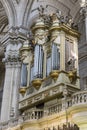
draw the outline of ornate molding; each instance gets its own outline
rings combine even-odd
[[[26,107],[30,107],[35,105],[39,103],[37,102],[43,102],[41,101],[49,100],[53,98],[53,100],[55,96],[56,98],[62,96],[62,93],[64,89],[65,84],[61,83],[53,85],[50,86],[50,87],[42,89],[43,90],[38,93],[37,91],[35,94],[28,95],[30,96],[27,95],[27,98],[25,98],[19,101],[19,109],[21,110],[22,109],[26,109]],[[76,86],[74,85],[69,85],[67,86],[68,92],[69,93],[71,93],[71,91],[74,92],[74,91],[78,91],[79,89],[73,86]]]
[[[8,62],[8,64],[11,63],[11,64],[15,64],[15,62],[20,62],[20,55],[19,50],[23,43],[26,39],[26,35],[22,33],[21,34],[18,30],[17,32],[17,28],[11,28],[9,32],[2,38],[4,39],[1,39],[1,46],[5,48],[5,54],[4,52],[5,56],[5,59],[4,57],[2,61],[4,62]]]

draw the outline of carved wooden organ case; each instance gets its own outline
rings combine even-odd
[[[71,28],[69,24],[61,23],[59,18],[54,14],[51,19],[51,21],[50,23],[45,21],[43,17],[40,17],[40,18],[36,20],[36,22],[31,28],[31,29],[33,36],[33,40],[31,40],[29,39],[24,42],[22,47],[20,50],[21,57],[22,63],[21,72],[21,76],[20,93],[23,95],[27,95],[34,92],[34,91],[37,92],[43,90],[43,88],[45,88],[54,84],[68,84],[68,86],[71,84],[75,85],[78,89],[79,80],[78,69],[78,43],[79,33],[75,30]]]

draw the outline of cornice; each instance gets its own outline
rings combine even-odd
[[[24,42],[26,39],[27,35],[29,31],[28,29],[22,26],[18,27],[17,25],[16,27],[12,26],[8,31],[8,33],[4,34],[6,35],[2,37],[1,42],[0,40],[2,47],[4,45],[5,46],[10,40],[12,42],[13,41],[17,43],[17,41],[23,42],[22,41]]]
[[[40,93],[37,92],[24,98],[25,99],[21,99],[19,102],[19,109],[26,109],[28,107],[35,106],[33,105],[38,104],[39,101],[39,103],[45,100],[46,101],[52,99],[54,99],[54,97],[58,97],[56,98],[61,97],[62,94],[64,90],[64,84],[63,83],[59,83],[59,85],[57,82],[57,84],[49,86],[49,88],[47,87],[43,89],[41,89],[43,90],[38,92]],[[72,89],[73,92],[80,90],[79,89],[75,87],[72,86],[74,85],[70,85],[69,84],[67,85],[69,93],[71,90]],[[71,88],[70,90],[69,87]]]
[[[59,26],[52,26],[50,29],[50,31],[55,30],[63,31],[66,32],[66,33],[72,35],[70,36],[74,36],[78,38],[80,37],[80,33],[77,31],[68,26],[64,24],[60,24]]]
[[[19,42],[23,43],[26,39],[26,35],[25,35],[21,33],[16,34],[18,33],[14,33],[8,32],[3,38],[2,40],[1,38],[1,46],[7,47],[5,46],[9,43],[14,43],[12,44],[16,43],[20,43]]]

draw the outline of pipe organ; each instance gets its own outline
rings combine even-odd
[[[27,64],[22,63],[24,64],[22,64],[21,73],[21,86],[27,86]]]
[[[45,19],[42,16],[37,19],[34,25],[32,25],[31,29],[33,36],[33,41],[35,42],[31,42],[30,43],[31,39],[26,40],[20,50],[22,64],[21,71],[21,77],[20,92],[26,100],[27,102],[26,95],[32,98],[29,99],[30,103],[28,103],[28,106],[33,106],[33,104],[38,104],[38,100],[45,103],[45,99],[47,102],[47,98],[49,100],[59,95],[63,94],[64,89],[66,85],[66,87],[69,95],[73,92],[77,91],[79,88],[79,83],[78,64],[78,41],[79,35],[78,31],[74,30],[69,24],[63,23],[60,21],[60,17],[59,19],[56,14],[53,14],[50,19],[50,23]],[[31,96],[33,92],[33,94],[36,97],[32,97]],[[27,90],[29,94],[30,95],[27,95]],[[32,88],[32,93],[30,94],[31,90]],[[37,100],[34,98],[37,97]],[[40,96],[39,94],[40,91]],[[47,96],[48,98],[45,97]]]
[[[56,70],[60,69],[60,55],[59,48],[56,47],[58,46],[54,43],[52,43],[52,55],[51,53],[52,57],[52,62],[51,60],[52,66],[52,70]]]
[[[34,76],[33,74],[34,78],[42,78],[43,76],[43,50],[42,45],[38,45],[38,42],[35,46],[35,52],[34,57],[35,55],[34,60],[34,74],[33,72]]]

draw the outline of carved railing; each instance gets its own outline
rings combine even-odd
[[[59,112],[62,111],[62,104],[58,104],[54,105],[48,108],[48,115],[51,115]]]
[[[33,110],[29,110],[24,113],[24,118],[23,116],[24,122],[26,120],[30,120],[39,119],[43,117],[44,115],[44,110],[40,109],[31,109]]]
[[[68,109],[70,107],[78,105],[87,103],[87,91],[80,91],[78,92],[74,94],[73,94],[71,98],[67,98],[65,102],[65,99],[61,99],[60,102],[59,102],[56,104],[49,107],[48,108],[48,115],[52,115],[53,114],[58,113],[63,110]]]
[[[66,108],[68,109],[70,107],[82,104],[86,104],[87,102],[87,91],[82,91],[78,92],[72,95],[72,97],[68,99],[69,98],[65,99],[67,100],[63,99],[58,100],[58,102],[56,104],[49,106],[45,109],[33,109],[25,111],[23,115],[22,116],[15,119],[12,119],[7,122],[0,123],[0,130],[2,130],[8,128],[9,126],[11,127],[16,126],[22,122],[26,121],[27,120],[35,120],[48,116],[58,113],[66,109]],[[67,129],[56,129],[59,130],[69,130]],[[79,129],[74,129],[71,127],[73,129],[68,129],[71,130],[77,130]],[[46,129],[49,130],[51,129]],[[54,128],[53,130],[55,130]]]
[[[59,126],[54,126],[50,128],[51,127],[44,128],[44,130],[79,130],[79,128],[76,124],[72,124],[68,123],[67,125],[63,124],[62,126],[57,125]]]
[[[48,115],[52,115],[53,114],[58,113],[66,109],[67,108],[71,107],[72,105],[72,100],[70,98],[66,100],[64,98],[60,100],[54,105],[52,105],[48,107]]]
[[[72,95],[72,105],[84,104],[87,103],[87,91],[81,91],[79,92],[78,92]]]
[[[45,113],[45,111],[41,109],[33,109],[28,111],[27,111],[21,116],[17,118],[10,119],[9,121],[0,123],[0,130],[2,130],[16,126],[27,120],[36,120],[41,118],[44,117]]]

